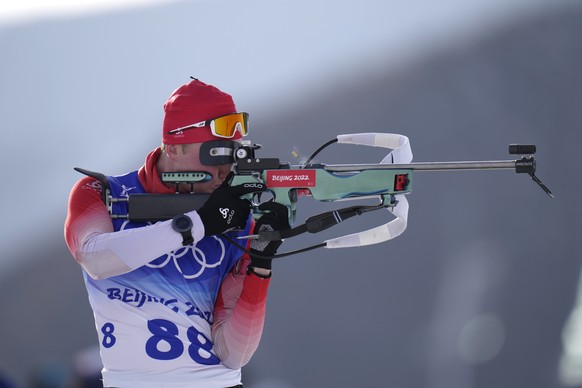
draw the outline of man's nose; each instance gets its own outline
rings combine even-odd
[[[229,165],[223,165],[225,166],[220,166],[218,169],[218,177],[220,181],[225,181],[223,180],[227,177],[231,170],[231,166]]]

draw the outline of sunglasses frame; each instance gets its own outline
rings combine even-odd
[[[213,135],[217,137],[228,139],[235,137],[236,130],[240,132],[242,136],[246,136],[248,133],[248,126],[249,114],[246,112],[237,112],[220,116],[207,120],[192,124],[187,125],[167,132],[165,133],[170,134],[174,134],[185,130],[204,127],[209,126]],[[233,132],[232,136],[227,136],[221,135],[216,133],[214,121],[223,117],[234,115],[239,115],[237,114],[242,114],[246,133],[243,133],[242,126],[241,122],[237,122],[237,126]]]

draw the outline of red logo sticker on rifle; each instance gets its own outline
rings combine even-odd
[[[267,170],[266,181],[268,187],[314,187],[316,184],[316,170]]]

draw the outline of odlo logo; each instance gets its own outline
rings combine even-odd
[[[219,208],[219,211],[224,219],[225,219],[229,226],[232,221],[232,219],[234,215],[235,211],[228,208]]]
[[[246,188],[252,188],[263,189],[263,184],[257,183],[245,183],[243,187]]]

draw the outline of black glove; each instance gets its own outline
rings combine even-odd
[[[198,211],[200,217],[205,228],[205,236],[210,236],[222,233],[231,230],[245,227],[250,213],[250,201],[240,198],[243,195],[266,190],[265,185],[260,183],[246,183],[235,186],[229,186],[230,175],[211,195],[206,202]]]
[[[269,211],[257,220],[254,229],[255,234],[261,231],[280,231],[290,229],[288,214],[288,210],[286,206],[272,201],[263,203],[259,206],[259,210]],[[250,247],[251,253],[257,254],[263,256],[274,256],[282,243],[281,240],[270,241],[258,240],[252,240]],[[263,259],[255,257],[251,254],[251,266],[258,268],[271,269],[271,259]]]

